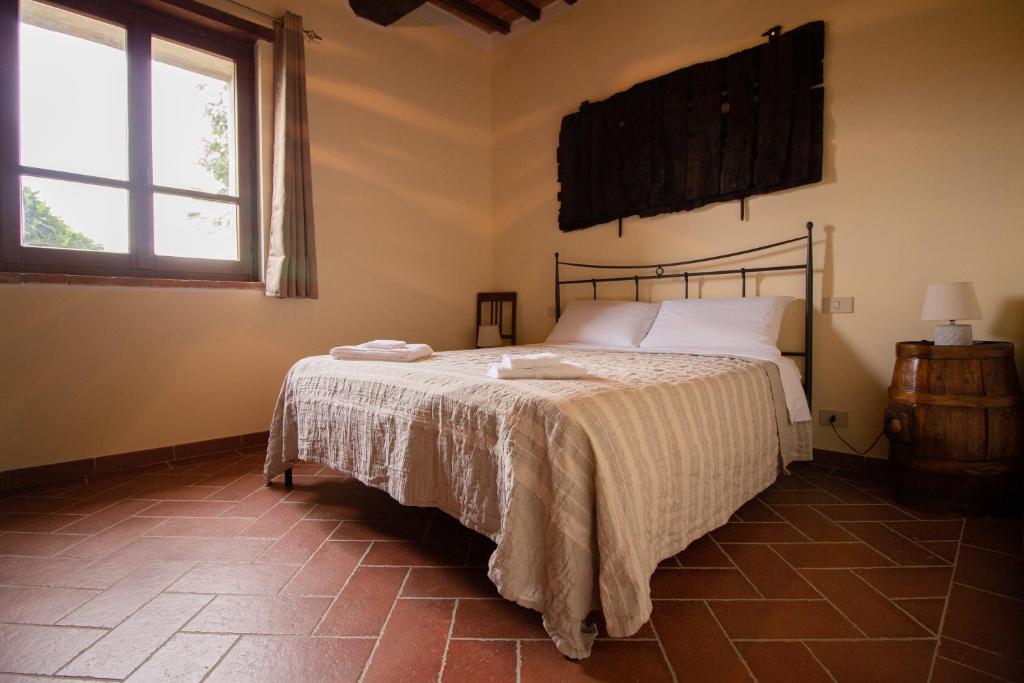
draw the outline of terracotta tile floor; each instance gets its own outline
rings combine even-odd
[[[895,507],[885,485],[861,474],[804,465],[739,510],[730,522],[663,563],[651,582],[655,603],[652,621],[631,639],[599,639],[589,660],[574,663],[560,656],[545,635],[538,615],[499,598],[485,575],[492,544],[436,511],[401,507],[383,495],[316,466],[297,466],[294,491],[261,485],[261,453],[239,452],[0,499],[0,672],[68,678],[197,681],[558,681],[1020,681],[1024,681],[1024,572],[1020,521],[950,519]],[[0,673],[0,681],[22,679]]]

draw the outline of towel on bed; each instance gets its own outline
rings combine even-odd
[[[501,363],[501,367],[508,369],[527,369],[559,366],[563,358],[557,354],[549,352],[538,352],[540,353],[519,354],[521,355],[504,354]]]
[[[507,368],[500,364],[490,364],[486,375],[494,379],[579,379],[587,376],[588,372],[582,365],[572,361],[562,361],[558,364],[553,366],[530,368]]]
[[[405,341],[399,340],[380,339],[362,343],[358,345],[360,348],[381,349],[403,349],[408,347],[408,345]]]
[[[370,360],[377,361],[410,362],[431,356],[433,352],[430,346],[423,344],[410,344],[401,348],[384,349],[378,348],[369,348],[358,346],[339,346],[331,349],[330,354],[335,360]]]

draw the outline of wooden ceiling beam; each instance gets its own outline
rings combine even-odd
[[[426,0],[349,0],[350,6],[356,15],[383,26],[388,26],[425,3]]]
[[[528,19],[535,22],[541,18],[541,9],[527,0],[500,0],[498,1],[507,6]]]
[[[433,0],[434,3],[447,9],[457,11],[482,23],[493,28],[503,34],[508,34],[511,30],[509,22],[505,21],[473,4],[467,0]]]

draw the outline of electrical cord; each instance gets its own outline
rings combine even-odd
[[[875,438],[867,449],[860,451],[848,442],[838,431],[835,425],[836,419],[836,415],[831,415],[829,418],[829,424],[833,431],[840,441],[852,450],[859,455],[865,455],[873,449],[885,432],[884,427]]]

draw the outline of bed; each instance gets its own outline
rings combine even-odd
[[[275,409],[265,470],[268,482],[301,461],[327,465],[382,490],[404,505],[437,507],[497,543],[487,573],[503,597],[542,613],[546,630],[564,655],[587,658],[597,631],[586,619],[595,608],[602,612],[609,636],[632,636],[651,616],[650,578],[659,562],[728,520],[735,510],[770,485],[789,462],[811,458],[810,421],[795,417],[792,359],[683,354],[677,350],[567,344],[521,347],[525,351],[554,351],[584,364],[591,374],[584,380],[496,380],[486,377],[486,367],[517,347],[439,353],[417,363],[346,362],[319,355],[299,361],[288,372]],[[807,263],[803,263],[811,302],[811,232],[807,229]],[[675,277],[678,264],[656,264],[654,277]],[[804,377],[809,376],[810,328],[808,323]],[[556,276],[556,291],[571,281]]]

